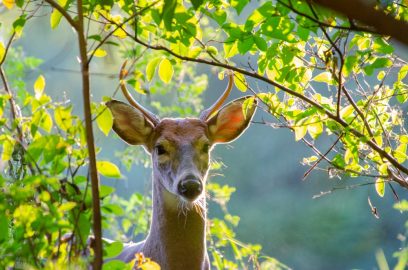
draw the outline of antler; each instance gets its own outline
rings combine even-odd
[[[125,83],[124,78],[127,74],[127,70],[125,70],[126,65],[128,61],[125,61],[122,66],[120,72],[119,79],[120,77],[120,86],[123,93],[126,98],[131,105],[140,111],[141,111],[144,116],[155,126],[160,122],[160,119],[155,115],[146,109],[136,101],[133,98],[129,92],[127,88]]]
[[[199,118],[204,121],[205,121],[215,112],[220,108],[227,98],[230,93],[231,92],[234,81],[234,75],[232,71],[230,71],[228,75],[229,75],[229,81],[227,86],[223,93],[213,105],[209,108],[205,110],[201,113]]]

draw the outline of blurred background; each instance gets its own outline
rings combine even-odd
[[[379,198],[372,185],[345,190],[341,188],[317,199],[313,199],[314,195],[333,188],[362,183],[361,179],[332,178],[324,171],[313,171],[306,180],[302,181],[303,175],[309,167],[301,165],[302,158],[313,154],[302,142],[295,143],[294,136],[288,129],[274,129],[268,126],[254,123],[244,135],[230,145],[221,145],[216,147],[212,154],[214,159],[223,162],[222,175],[217,175],[209,179],[236,187],[237,191],[233,194],[228,210],[241,218],[236,237],[244,242],[262,244],[264,253],[274,257],[294,269],[377,269],[375,253],[382,248],[391,266],[395,263],[392,254],[401,246],[401,241],[397,238],[399,233],[404,233],[404,222],[408,218],[392,208],[394,200],[391,190],[387,189],[385,198]],[[79,69],[76,61],[77,47],[73,30],[64,23],[59,26],[65,31],[50,31],[49,18],[45,16],[26,26],[23,37],[14,46],[21,46],[25,54],[43,59],[43,63],[40,68],[27,75],[27,85],[31,85],[40,73],[44,75],[47,83],[46,90],[57,102],[69,98],[74,106],[74,113],[82,113],[82,100]],[[142,166],[135,167],[129,172],[120,164],[114,153],[127,147],[114,135],[106,137],[99,132],[97,136],[97,145],[103,146],[103,150],[98,156],[102,159],[109,160],[119,165],[126,178],[114,181],[105,179],[101,181],[115,186],[119,194],[125,198],[137,191],[148,195],[151,170]],[[90,68],[93,74],[91,84],[94,101],[101,101],[102,96],[111,96],[118,84],[117,74],[121,63],[120,54],[113,54],[101,59],[96,59]],[[218,80],[216,72],[204,66],[197,65],[197,74],[208,74],[209,82],[203,97],[205,106],[211,104],[225,87],[226,82]],[[378,209],[380,220],[374,217],[367,202],[368,196]],[[216,216],[221,213],[217,206],[209,204],[209,216]],[[274,120],[258,111],[254,121]],[[401,199],[408,198],[406,191],[396,188]],[[7,13],[2,13],[0,20],[7,25],[9,19]],[[400,57],[407,59],[407,50],[400,49]],[[231,99],[241,96],[241,92],[234,90]],[[0,33],[5,41],[9,33]],[[330,145],[330,141],[320,143]],[[259,91],[265,90],[259,85]]]

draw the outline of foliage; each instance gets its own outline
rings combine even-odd
[[[132,229],[132,236],[146,231],[149,204],[137,194],[127,201],[113,195],[114,188],[102,185],[98,190],[98,172],[105,177],[122,178],[118,166],[105,159],[96,161],[91,119],[104,135],[109,135],[112,123],[112,116],[103,101],[90,103],[89,64],[97,57],[108,57],[111,49],[122,50],[122,57],[132,61],[132,67],[126,79],[140,97],[160,94],[151,104],[160,114],[181,116],[190,115],[202,108],[200,96],[206,86],[206,76],[197,76],[194,62],[217,68],[221,78],[224,70],[234,70],[236,88],[257,96],[263,102],[260,106],[273,120],[261,122],[272,127],[286,127],[293,131],[295,141],[303,141],[314,153],[302,161],[311,168],[304,175],[318,168],[326,170],[330,177],[345,175],[358,178],[359,184],[371,184],[382,198],[387,192],[387,186],[394,193],[393,183],[408,189],[407,145],[408,139],[404,121],[404,106],[408,99],[406,77],[408,73],[408,63],[399,56],[390,38],[376,34],[374,29],[307,1],[283,0],[261,2],[255,7],[247,1],[192,0],[136,1],[53,1],[37,2],[19,0],[3,2],[16,20],[9,26],[11,33],[6,42],[0,44],[0,67],[5,93],[0,94],[1,162],[4,171],[0,177],[1,231],[9,232],[0,236],[1,266],[13,266],[18,262],[42,269],[53,257],[58,265],[79,260],[79,254],[87,250],[87,240],[92,227],[98,244],[101,240],[98,213],[102,209],[102,225],[112,221],[120,229],[115,236],[119,240]],[[23,57],[23,52],[10,46],[15,39],[24,38],[24,28],[44,6],[51,7],[50,27],[58,32],[64,20],[77,32],[82,72],[85,119],[73,114],[73,105],[66,100],[53,101],[47,93],[47,76],[39,75],[33,86],[25,85],[24,73],[40,64],[40,60]],[[247,257],[254,261],[253,267],[286,268],[268,257],[260,265],[256,262],[261,248],[256,245],[241,245],[232,231],[240,219],[229,214],[225,205],[232,189],[214,184],[209,188],[225,213],[224,218],[211,220],[210,250],[214,268],[247,268]],[[390,1],[378,5],[377,9],[406,22],[408,8]],[[73,233],[68,245],[59,241],[68,231]],[[132,164],[130,151],[121,157],[129,168]],[[228,247],[234,260],[219,255]],[[124,217],[134,207],[142,211]],[[105,244],[105,256],[111,256],[109,246]],[[96,258],[101,261],[100,250],[95,248]],[[80,169],[87,166],[90,172],[85,173]],[[183,106],[174,105],[175,97]]]

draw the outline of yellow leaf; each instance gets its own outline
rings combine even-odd
[[[119,168],[114,164],[108,161],[97,161],[97,169],[99,173],[106,177],[115,178],[120,178],[121,174]]]
[[[399,163],[403,163],[407,158],[406,154],[407,150],[407,144],[403,143],[404,144],[400,144],[395,150],[393,154],[395,158],[396,158]]]
[[[313,117],[310,122],[310,124],[308,124],[307,129],[310,135],[313,139],[317,139],[323,131],[323,124],[321,120],[317,117]]]
[[[8,9],[12,9],[15,3],[15,1],[13,0],[3,0],[3,2],[4,6]]]
[[[5,48],[3,43],[1,41],[0,44],[0,61],[2,61],[5,56]]]
[[[157,66],[160,60],[160,58],[155,58],[149,62],[146,67],[146,77],[149,82],[151,81],[155,73],[156,69]]]
[[[122,39],[127,37],[127,34],[123,29],[119,28],[117,29],[113,32],[113,35]]]
[[[50,25],[52,29],[55,29],[59,24],[61,20],[62,16],[62,15],[57,9],[53,9],[53,11],[50,17]]]
[[[113,125],[113,117],[111,111],[104,105],[103,105],[98,108],[96,121],[97,123],[98,128],[106,135],[107,137]]]
[[[198,57],[202,50],[200,47],[194,47],[190,49],[188,55],[190,56],[188,57],[194,58]]]
[[[159,270],[161,269],[159,265],[159,264],[155,263],[157,262],[152,261],[148,261],[139,266],[141,268],[139,269],[146,270]]]
[[[6,136],[4,142],[3,140],[2,147],[1,160],[4,162],[9,161],[11,157],[14,149],[15,141],[14,139],[8,136]]]
[[[158,69],[158,73],[161,80],[166,83],[169,83],[172,77],[174,72],[173,67],[170,61],[166,58],[164,58],[160,63]]]
[[[327,72],[323,72],[319,74],[313,78],[314,81],[321,82],[330,83],[332,79],[332,77],[331,73]]]
[[[298,141],[300,140],[306,135],[307,131],[307,126],[303,125],[299,125],[301,126],[297,126],[293,127],[295,134],[295,140]]]
[[[96,57],[105,57],[107,54],[108,53],[104,50],[100,48],[98,48],[98,49],[92,52],[92,54]]]
[[[72,108],[70,107],[64,108],[66,107],[57,107],[54,112],[55,123],[56,123],[58,127],[62,129],[63,131],[67,131],[72,125],[72,117],[71,112]]]
[[[65,212],[70,210],[74,208],[77,204],[76,202],[66,202],[62,204],[58,207],[59,212],[60,211],[61,212]]]
[[[375,187],[377,194],[381,197],[383,197],[385,192],[385,180],[381,178],[377,178],[376,182],[375,183]]]
[[[340,117],[344,119],[351,115],[354,111],[354,109],[352,105],[349,105],[341,109],[340,113]]]
[[[35,94],[36,99],[39,99],[42,95],[46,84],[45,79],[41,74],[37,79],[34,84],[34,88]]]
[[[240,73],[234,73],[235,79],[234,81],[235,85],[240,91],[245,92],[247,89],[247,84],[244,75],[243,75]]]

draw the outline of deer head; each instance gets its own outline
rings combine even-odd
[[[245,113],[242,107],[246,99],[254,97],[249,96],[237,99],[220,108],[232,89],[233,81],[233,73],[229,77],[228,86],[220,98],[208,109],[202,112],[199,118],[165,118],[160,120],[157,116],[145,109],[130,96],[123,79],[126,73],[123,65],[120,77],[121,81],[120,85],[123,93],[132,106],[117,100],[111,100],[107,104],[113,115],[114,119],[113,130],[127,143],[133,145],[142,145],[152,158],[153,164],[153,178],[166,190],[184,202],[192,203],[198,199],[203,193],[209,166],[210,152],[214,145],[234,141],[248,126],[256,108],[256,100]]]

